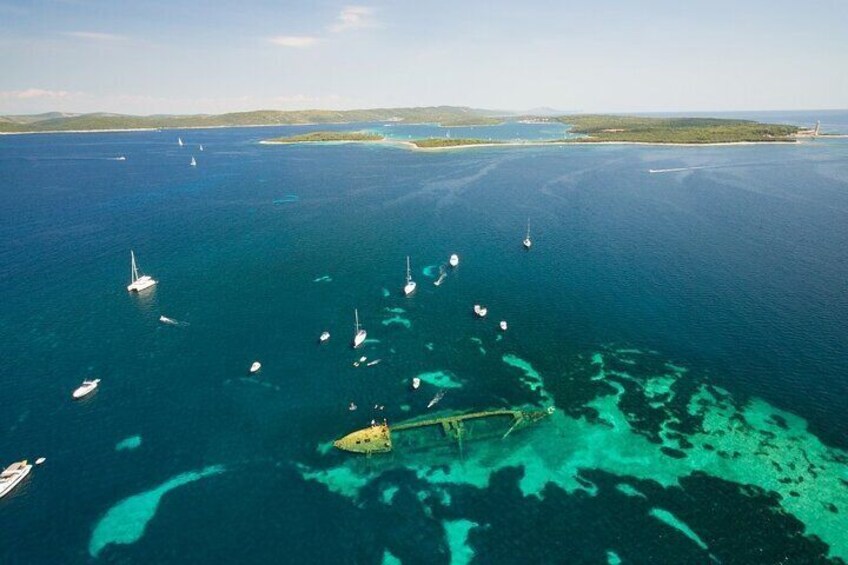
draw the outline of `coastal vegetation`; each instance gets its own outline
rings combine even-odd
[[[572,126],[570,132],[584,136],[570,141],[592,142],[692,143],[696,144],[715,143],[793,141],[800,128],[791,125],[767,124],[746,120],[705,118],[666,118],[606,115],[574,115],[558,117],[558,121]]]
[[[349,142],[353,141],[358,142],[381,141],[385,138],[377,133],[357,132],[321,131],[307,133],[291,136],[274,138],[266,141],[270,143],[292,143],[315,142]]]
[[[505,142],[499,141],[487,140],[468,138],[427,138],[425,139],[412,140],[411,143],[420,148],[437,148],[450,147],[467,146],[489,144],[500,144]]]
[[[53,113],[25,116],[0,116],[0,133],[48,132],[53,131],[89,131],[123,129],[187,128],[204,127],[253,126],[373,122],[420,123],[435,123],[444,126],[473,125],[490,125],[502,121],[495,112],[464,107],[437,106],[433,107],[399,108],[385,108],[341,111],[321,110],[283,111],[263,110],[212,115],[203,114],[193,115],[162,115],[138,116],[103,113],[81,114],[67,114]]]

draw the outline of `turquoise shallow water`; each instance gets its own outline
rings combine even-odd
[[[567,554],[580,561],[734,562],[848,558],[842,521],[848,509],[848,399],[848,260],[848,142],[833,140],[793,146],[684,147],[608,146],[494,148],[425,154],[381,145],[263,146],[256,141],[307,127],[0,137],[0,348],[3,409],[0,413],[0,463],[43,455],[49,458],[14,495],[0,501],[0,562],[211,562],[296,560],[310,562],[517,562],[552,562]],[[557,407],[554,417],[507,440],[469,446],[466,458],[403,456],[367,462],[325,449],[330,440],[379,416],[394,421],[427,413],[426,404],[441,387],[440,411],[526,405]],[[129,248],[160,285],[144,296],[128,296]],[[371,338],[361,353],[349,349],[355,307]],[[73,404],[69,393],[89,375],[103,380],[92,398]],[[419,289],[411,299],[400,295],[409,254]],[[453,251],[462,259],[438,288],[432,278]],[[556,137],[542,125],[521,124],[526,138]],[[533,226],[534,250],[520,248],[528,216]],[[490,307],[486,321],[472,317],[475,302]],[[352,367],[359,355],[382,361],[374,367]],[[249,377],[246,370],[255,358],[264,364],[259,377]],[[316,338],[326,328],[333,337],[320,347]],[[424,384],[414,393],[408,383],[419,374]],[[499,319],[509,320],[509,332],[497,331]],[[160,314],[181,322],[161,325]]]

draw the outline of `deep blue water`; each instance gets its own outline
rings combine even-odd
[[[48,457],[16,494],[0,501],[0,563],[173,562],[293,561],[379,563],[388,547],[407,562],[447,562],[437,523],[414,497],[396,500],[400,520],[302,478],[296,463],[319,465],[316,447],[374,418],[371,405],[382,404],[390,421],[422,413],[428,399],[410,392],[408,379],[422,371],[445,369],[461,376],[465,386],[446,395],[441,406],[454,410],[539,401],[504,372],[500,354],[512,351],[543,371],[560,407],[579,393],[574,376],[592,353],[613,345],[650,351],[734,395],[739,403],[754,397],[808,420],[811,433],[833,448],[848,449],[848,154],[848,140],[729,147],[557,146],[421,152],[380,145],[274,146],[257,144],[262,139],[316,128],[302,127],[0,136],[0,465],[25,457]],[[702,561],[704,554],[684,536],[665,540],[652,519],[629,513],[603,490],[594,499],[551,491],[542,501],[519,496],[507,470],[498,475],[487,495],[459,486],[440,516],[500,516],[468,539],[481,561],[515,562],[523,547],[537,548],[528,561],[552,562],[539,548],[574,552],[576,560],[599,561],[614,540],[629,539],[619,551],[625,560]],[[227,470],[167,493],[137,543],[107,546],[96,560],[90,553],[91,532],[107,510],[128,496],[151,490],[174,476],[220,464]],[[795,534],[711,525],[710,501],[736,495],[720,480],[693,478],[682,488],[696,507],[688,521],[727,540],[717,558],[729,562],[754,539],[790,544],[801,562],[818,554]],[[363,354],[384,360],[368,371],[353,370],[350,347],[354,307],[375,342]],[[142,269],[161,281],[153,292],[128,296],[129,250],[134,249]],[[451,252],[460,253],[462,265],[437,289],[422,270],[445,262]],[[99,392],[84,402],[72,403],[70,392],[89,375],[103,379]],[[410,255],[420,291],[410,300],[400,296],[406,255]],[[547,524],[531,532],[500,521],[505,511]],[[670,506],[679,494],[646,481],[642,489]],[[525,123],[516,129],[527,140],[562,136]],[[475,321],[469,311],[478,301],[487,304],[496,320]],[[134,434],[144,438],[138,449],[116,452],[115,444]],[[731,521],[754,511],[730,497]],[[529,217],[535,246],[528,254],[520,244]],[[398,306],[412,325],[382,324]],[[511,330],[497,342],[494,321],[508,318]],[[247,378],[247,367],[258,358],[264,365],[261,377]],[[162,314],[188,324],[174,328],[157,322]],[[601,471],[586,469],[600,486],[612,480]],[[496,545],[513,533],[522,544],[512,548]],[[326,328],[332,340],[319,348],[316,338]],[[651,174],[648,169],[690,168],[686,171]],[[512,129],[492,136],[512,140]],[[843,113],[827,123],[848,123]]]

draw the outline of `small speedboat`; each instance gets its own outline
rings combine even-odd
[[[0,473],[0,498],[6,495],[26,477],[30,473],[32,466],[27,460],[23,460],[11,464]]]
[[[75,399],[80,399],[86,396],[95,390],[98,386],[100,379],[94,379],[92,380],[84,380],[81,385],[73,391],[72,396]]]
[[[163,315],[160,315],[159,321],[162,323],[170,325],[177,325],[178,321],[174,319],[167,317]]]
[[[441,390],[437,392],[437,394],[431,400],[428,404],[427,407],[428,409],[434,406],[442,399],[444,395],[444,391]]]
[[[372,361],[371,361],[366,364],[367,367],[371,367],[376,365],[380,363],[381,361],[381,359],[377,359]]]
[[[415,391],[416,390],[420,387],[421,383],[421,382],[420,378],[416,377],[415,376],[412,380],[412,387]]]
[[[505,320],[501,320],[503,321],[500,321],[499,326],[502,331],[506,331],[508,329],[508,325],[506,321]]]
[[[355,403],[351,402],[349,406],[349,410],[352,411],[353,411],[357,410],[357,406]]]
[[[330,333],[326,331],[325,331],[323,332],[322,332],[319,338],[319,342],[323,343],[330,339]]]
[[[453,254],[450,256],[449,263],[450,267],[454,267],[458,266],[459,262],[459,258],[457,254]]]
[[[473,312],[474,310],[475,315],[479,317],[479,318],[483,318],[487,315],[488,311],[486,307],[479,305],[474,305]]]
[[[261,367],[261,363],[257,361],[256,361],[254,362],[253,362],[249,369],[250,373],[256,373],[260,371]]]

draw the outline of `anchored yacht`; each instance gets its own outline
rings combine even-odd
[[[479,318],[483,318],[487,315],[488,311],[486,307],[478,304],[474,306],[473,310],[475,314],[475,315],[479,317]]]
[[[407,255],[407,264],[406,283],[403,290],[406,297],[415,292],[416,288],[416,282],[412,280],[411,274],[410,263],[410,259]]]
[[[358,316],[358,311],[359,310],[355,309],[355,333],[352,344],[353,348],[357,348],[361,346],[365,340],[367,336],[366,330],[361,328],[359,323]]]
[[[72,397],[75,399],[80,399],[88,395],[94,391],[99,385],[100,379],[94,379],[92,380],[84,380],[80,386],[72,392]]]
[[[139,292],[149,288],[157,284],[157,281],[148,275],[143,275],[139,276],[139,271],[137,267],[135,256],[133,251],[131,249],[131,284],[126,288],[130,292]]]
[[[0,474],[0,498],[6,495],[26,477],[30,473],[32,466],[27,460],[23,460],[14,463],[4,469]]]

